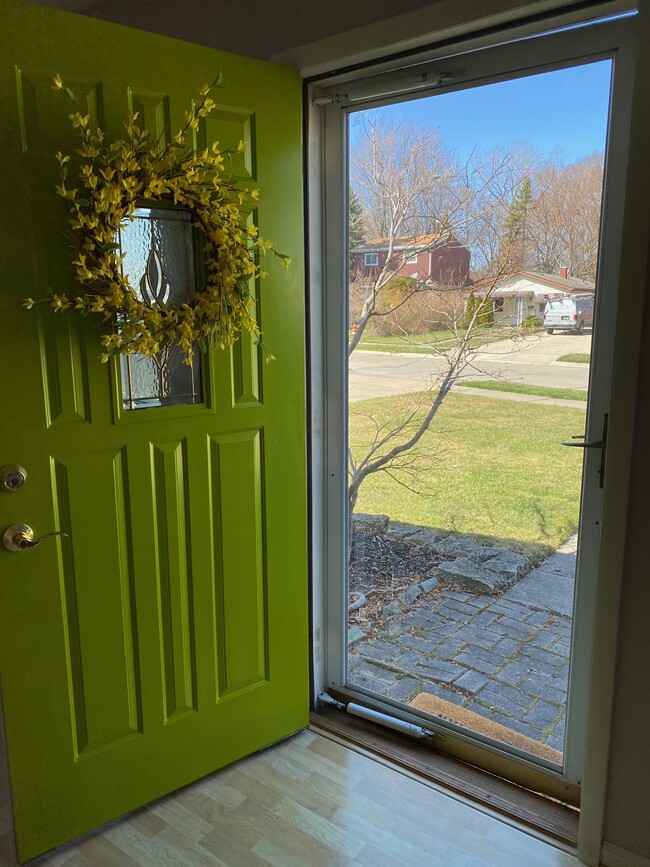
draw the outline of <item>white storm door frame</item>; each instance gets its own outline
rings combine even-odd
[[[601,439],[604,417],[609,411],[620,258],[634,51],[634,21],[621,19],[521,39],[509,44],[464,53],[462,45],[431,62],[402,70],[347,82],[339,80],[332,88],[312,88],[312,112],[318,115],[311,151],[322,155],[319,209],[324,218],[321,238],[324,334],[315,338],[323,343],[324,368],[315,374],[315,393],[322,393],[323,406],[324,502],[315,505],[316,514],[322,509],[322,561],[316,541],[316,573],[322,566],[324,589],[321,641],[316,646],[323,657],[322,683],[408,721],[466,741],[469,736],[457,726],[433,723],[423,715],[347,682],[347,606],[346,602],[347,500],[347,239],[346,235],[347,191],[347,119],[351,110],[390,104],[424,94],[442,93],[601,59],[612,59],[614,63],[602,217],[597,300],[597,324],[594,330],[589,400],[586,439]],[[600,450],[585,450],[583,486],[564,766],[560,776],[572,785],[581,785],[585,755],[585,739],[597,590],[603,492],[599,485]],[[477,734],[471,739],[488,750],[507,755],[556,777],[558,768]],[[432,81],[450,67],[457,72],[451,85],[423,88],[422,72]]]

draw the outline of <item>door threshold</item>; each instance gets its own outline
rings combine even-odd
[[[556,800],[513,783],[453,757],[447,755],[397,732],[389,730],[361,718],[342,713],[334,708],[324,707],[310,714],[311,727],[323,733],[327,733],[376,755],[430,782],[486,808],[531,830],[572,848],[577,847],[578,838],[579,810]]]

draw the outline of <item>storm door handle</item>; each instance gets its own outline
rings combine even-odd
[[[585,449],[598,448],[602,449],[601,456],[601,461],[599,471],[600,483],[599,487],[603,488],[604,484],[605,462],[607,441],[608,413],[604,417],[602,439],[595,441],[582,441],[562,442],[561,445],[568,447],[575,447]],[[584,439],[584,435],[574,435],[573,440]]]

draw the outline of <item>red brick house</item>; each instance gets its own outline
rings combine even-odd
[[[427,235],[399,237],[394,239],[391,257],[387,267],[397,275],[414,278],[422,282],[447,286],[462,286],[469,285],[470,261],[470,251],[450,233],[436,233]],[[351,250],[351,275],[353,280],[371,280],[386,264],[389,252],[389,241],[386,237],[369,241]]]

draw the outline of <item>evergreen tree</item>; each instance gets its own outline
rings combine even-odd
[[[533,195],[530,176],[526,176],[519,186],[513,198],[503,223],[498,262],[499,269],[505,273],[521,270],[527,266],[529,241],[527,229],[528,218]]]
[[[366,232],[364,220],[363,207],[359,198],[353,187],[349,186],[349,206],[348,225],[350,250],[362,245],[366,239]]]
[[[477,323],[480,325],[489,326],[494,324],[494,305],[491,297],[487,297],[482,300],[479,306],[479,309],[477,317]]]
[[[460,323],[462,327],[466,328],[473,324],[475,313],[478,305],[473,291],[470,291],[465,306],[464,316]]]

